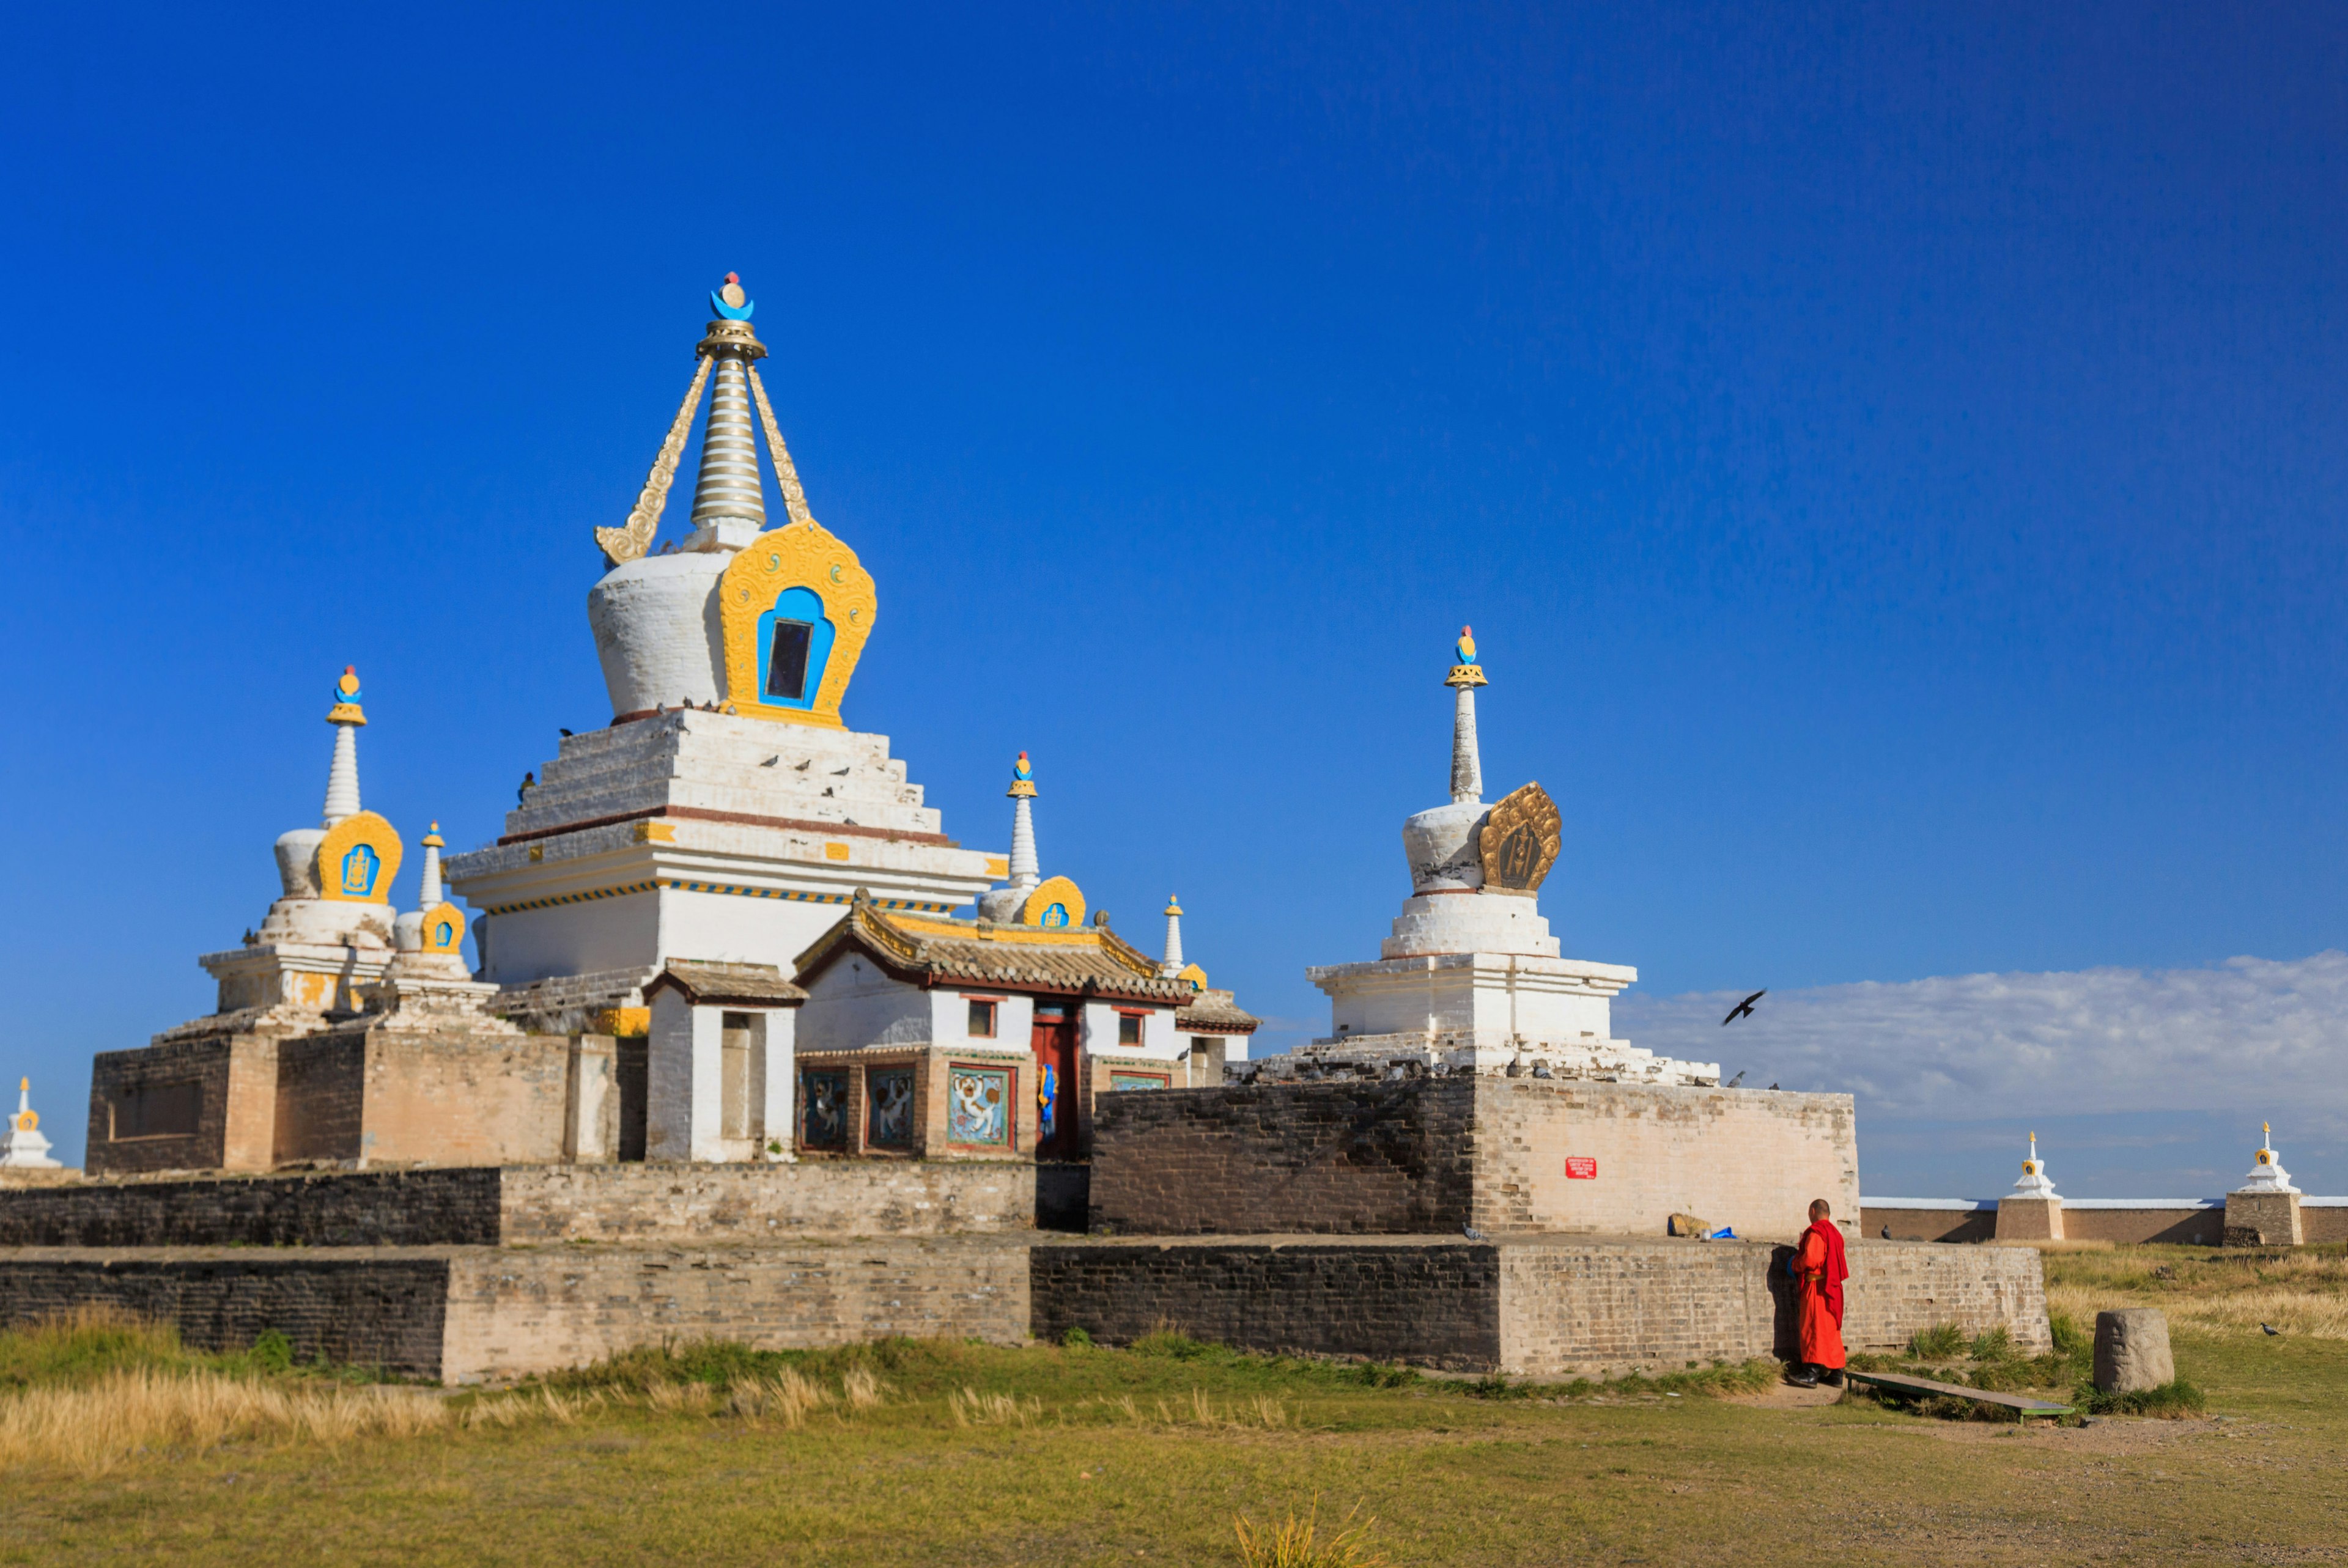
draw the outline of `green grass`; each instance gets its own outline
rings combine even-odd
[[[352,1383],[379,1380],[372,1369],[315,1363],[296,1365],[288,1337],[275,1331],[265,1331],[248,1351],[227,1354],[202,1353],[184,1347],[176,1329],[106,1308],[89,1308],[0,1332],[0,1389],[83,1386],[118,1368],[171,1373],[213,1372],[233,1377],[291,1376]]]
[[[690,1341],[647,1348],[521,1391],[455,1395],[460,1410],[503,1410],[510,1421],[458,1419],[419,1436],[317,1444],[257,1440],[146,1457],[96,1477],[25,1469],[15,1473],[0,1563],[593,1565],[662,1562],[909,1565],[1241,1563],[1239,1520],[1268,1544],[1288,1522],[1316,1519],[1316,1546],[1344,1530],[1354,1561],[1396,1564],[1860,1563],[2269,1563],[2348,1557],[2336,1477],[2348,1470],[2348,1340],[2186,1328],[2174,1333],[2179,1368],[2216,1419],[2112,1419],[2060,1430],[1935,1420],[1855,1398],[1827,1406],[1746,1403],[1746,1368],[1695,1368],[1649,1379],[1539,1386],[1436,1378],[1406,1368],[1251,1356],[1167,1333],[1128,1348],[898,1340],[829,1352],[778,1353]],[[113,1339],[0,1336],[0,1366],[22,1383],[76,1384],[116,1364],[167,1365],[177,1342],[131,1334]],[[2063,1392],[2085,1348],[2076,1317],[2097,1301],[2088,1293],[2047,1358],[1964,1337],[1926,1365],[1972,1377],[2049,1376]],[[794,1427],[726,1391],[788,1372],[839,1395],[850,1374],[870,1373],[883,1388],[877,1406],[835,1397]],[[254,1366],[245,1375],[297,1380],[314,1373]]]

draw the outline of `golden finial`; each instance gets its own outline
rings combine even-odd
[[[364,726],[366,723],[360,702],[361,687],[354,666],[347,665],[335,684],[335,701],[326,719],[331,723]]]

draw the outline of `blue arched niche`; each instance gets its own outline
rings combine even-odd
[[[806,710],[812,709],[835,639],[835,626],[825,615],[822,599],[810,588],[795,586],[780,592],[772,607],[759,617],[757,627],[757,701],[767,706]]]

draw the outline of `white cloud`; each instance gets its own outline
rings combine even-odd
[[[2297,961],[2237,958],[2211,968],[1983,974],[1771,992],[1752,1016],[1723,1029],[1718,1021],[1738,998],[1726,991],[1617,1001],[1615,1032],[1657,1052],[1722,1062],[1725,1075],[1747,1067],[1746,1085],[1853,1092],[1874,1115],[1947,1120],[2182,1111],[2230,1112],[2278,1122],[2278,1137],[2348,1128],[2348,1077],[2341,1071],[2348,1032],[2348,954],[2329,950]]]

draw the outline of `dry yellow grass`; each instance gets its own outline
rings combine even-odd
[[[2050,1253],[2046,1259],[2049,1306],[2092,1329],[2096,1312],[2127,1307],[2152,1307],[2163,1309],[2172,1326],[2221,1332],[2258,1334],[2262,1322],[2290,1335],[2348,1340],[2348,1256],[2333,1248],[2219,1253],[2199,1248],[2121,1246],[2106,1250]]]
[[[291,1388],[208,1373],[180,1374],[140,1368],[112,1372],[90,1386],[36,1388],[0,1399],[0,1466],[57,1465],[87,1473],[99,1472],[139,1454],[168,1450],[201,1451],[232,1440],[272,1439],[331,1444],[371,1435],[411,1436],[448,1426],[450,1409],[434,1392],[396,1388]]]
[[[1351,1512],[1334,1533],[1323,1540],[1317,1535],[1317,1499],[1304,1520],[1291,1517],[1278,1527],[1259,1527],[1243,1515],[1233,1522],[1241,1562],[1247,1568],[1377,1568],[1385,1560],[1368,1552],[1367,1534],[1376,1522],[1375,1518],[1355,1524]]]

